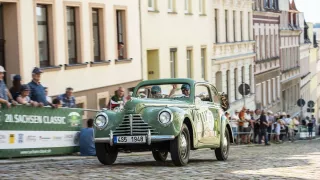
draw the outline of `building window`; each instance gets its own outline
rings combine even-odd
[[[260,60],[263,60],[264,58],[263,45],[264,42],[263,35],[260,35]]]
[[[226,73],[226,84],[227,88],[226,86],[227,90],[227,93],[228,97],[230,98],[230,91],[229,87],[230,89],[229,85],[230,71],[231,70],[227,70]],[[231,100],[229,98],[229,101]]]
[[[237,95],[238,87],[237,89],[238,80],[239,76],[238,78],[238,70],[236,67],[234,70],[234,93],[235,99],[237,99]]]
[[[188,78],[192,78],[192,51],[193,50],[189,49],[187,51],[187,76]]]
[[[205,81],[206,77],[206,48],[201,48],[201,70],[202,68],[201,74],[202,74],[201,76]]]
[[[93,41],[94,49],[93,47],[94,53],[94,61],[101,61],[101,51],[100,34],[100,23],[99,25],[100,18],[100,14],[99,9],[95,8],[93,10],[92,8],[92,13],[93,37]]]
[[[155,8],[156,4],[156,0],[148,0],[148,10],[153,11],[157,10]]]
[[[252,23],[251,25],[251,17],[252,19],[251,14],[252,13],[248,12],[248,39],[251,40],[252,40],[251,35],[251,29],[252,31],[251,27]]]
[[[228,10],[225,10],[225,31],[226,35],[225,33],[226,37],[226,42],[229,42],[228,35]]]
[[[235,43],[236,40],[236,11],[233,11],[233,37]]]
[[[265,44],[265,58],[268,59],[269,58],[270,48],[268,47],[269,43],[268,45],[269,41],[269,35],[266,35]]]
[[[249,65],[249,83],[248,83],[251,88],[249,89],[252,89],[252,76],[253,78],[252,69],[252,65]]]
[[[74,64],[78,63],[77,58],[78,60],[78,55],[77,38],[78,34],[77,33],[77,26],[76,21],[77,23],[76,16],[76,7],[67,7],[67,22],[68,48],[68,58],[69,64]]]
[[[218,28],[219,30],[218,25],[218,16],[219,10],[217,9],[215,9],[215,20],[214,18],[215,22],[215,42],[218,43]]]
[[[177,58],[176,60],[177,49],[175,48],[171,48],[170,51],[170,77],[172,78],[176,78],[176,62]]]
[[[168,12],[174,12],[174,0],[168,0]]]
[[[243,32],[243,13],[244,12],[240,11],[240,33],[241,41],[243,41],[244,40],[243,35],[244,35]]]
[[[242,82],[240,83],[245,82],[245,70],[244,66],[242,66],[241,71],[241,80]]]
[[[118,59],[126,59],[127,57],[127,52],[126,35],[126,25],[125,10],[118,10],[116,11],[117,29],[117,36],[118,54]]]
[[[206,13],[205,10],[205,0],[199,0],[199,14],[205,14]]]
[[[37,14],[37,18],[38,38],[38,49],[39,53],[40,67],[45,67],[50,66],[50,58],[49,45],[49,41],[48,18],[48,9],[47,5],[37,5],[36,10]]]
[[[87,97],[85,96],[81,96],[79,97],[75,97],[76,102],[76,106],[77,108],[86,109],[87,107]],[[84,111],[83,117],[81,118],[86,119],[87,119],[87,111]]]

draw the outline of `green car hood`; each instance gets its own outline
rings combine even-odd
[[[147,108],[155,107],[153,108],[156,109],[167,107],[172,107],[187,108],[192,107],[191,103],[187,100],[186,99],[182,100],[172,99],[146,99],[134,98],[131,100],[127,101],[124,107],[124,112],[127,114],[139,114]]]

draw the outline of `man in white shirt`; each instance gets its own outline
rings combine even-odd
[[[287,138],[291,141],[290,133],[289,132],[293,131],[291,130],[289,125],[290,125],[292,120],[290,116],[291,115],[287,115],[287,118],[285,118],[285,125]]]
[[[236,136],[237,142],[237,144],[239,140],[238,135],[238,129],[239,113],[240,112],[236,111],[235,114],[232,115],[230,123],[231,123],[233,134],[235,138]]]
[[[274,120],[273,112],[269,110],[268,112],[267,110],[267,117],[268,125],[269,125],[267,129],[268,135],[268,140],[271,140],[272,126],[275,119]]]

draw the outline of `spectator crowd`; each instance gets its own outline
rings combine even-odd
[[[269,141],[273,139],[276,143],[280,143],[286,139],[290,141],[294,141],[299,125],[303,125],[308,127],[308,136],[310,140],[312,137],[313,128],[315,127],[316,120],[313,114],[310,120],[307,116],[305,120],[300,121],[298,117],[292,117],[284,112],[280,113],[274,113],[271,111],[267,111],[258,109],[254,110],[246,109],[244,106],[241,111],[237,111],[231,116],[228,112],[224,113],[229,120],[232,127],[233,134],[235,138],[235,142],[238,143],[244,144],[259,143],[257,144],[265,143],[265,145],[270,145]]]
[[[48,92],[49,88],[42,85],[41,80],[41,74],[44,72],[39,68],[35,67],[32,72],[32,80],[26,84],[22,84],[22,77],[19,75],[15,75],[13,78],[12,87],[8,89],[4,81],[5,70],[4,67],[0,66],[0,105],[3,104],[9,108],[13,105],[21,104],[24,105],[28,105],[36,107],[50,106],[54,108],[63,107],[76,108],[76,100],[73,94],[73,88],[67,87],[64,94],[60,95],[53,99],[48,96]],[[113,109],[119,106],[131,97],[124,97],[125,88],[119,87],[115,94],[111,99],[108,105],[106,105],[108,109]]]

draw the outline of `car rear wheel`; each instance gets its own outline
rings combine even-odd
[[[222,161],[224,161],[228,159],[230,144],[230,140],[229,133],[227,128],[225,128],[225,134],[224,134],[222,143],[221,143],[219,148],[215,149],[215,153],[217,160]]]
[[[105,165],[112,165],[116,160],[117,159],[118,151],[115,147],[111,147],[109,144],[105,143],[96,143],[95,146],[96,150],[96,154],[98,159],[100,162],[101,163]]]
[[[182,129],[180,133],[175,139],[170,142],[170,152],[173,163],[177,166],[182,166],[187,165],[188,161],[189,161],[190,149],[190,136],[189,131],[186,125],[184,124],[183,123]]]
[[[165,162],[168,156],[168,152],[165,152],[156,150],[152,150],[152,153],[155,160],[161,162]]]

